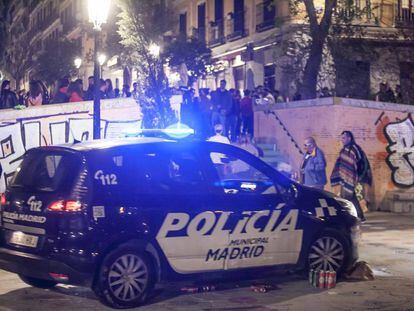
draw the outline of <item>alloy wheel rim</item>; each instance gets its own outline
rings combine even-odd
[[[113,295],[118,299],[124,301],[131,301],[140,297],[147,287],[148,281],[148,270],[144,261],[138,256],[131,254],[127,254],[120,257],[111,265],[108,276],[109,287]]]
[[[342,244],[336,239],[332,237],[325,237],[320,238],[314,242],[309,253],[308,259],[310,268],[318,270],[322,270],[337,271],[342,267],[344,259],[344,248]]]

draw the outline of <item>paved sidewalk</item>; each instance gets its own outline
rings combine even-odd
[[[187,283],[174,284],[157,290],[152,300],[138,310],[200,310],[204,311],[263,310],[381,310],[414,310],[414,216],[383,213],[372,213],[367,215],[368,221],[363,226],[363,233],[360,251],[360,259],[368,262],[374,269],[376,280],[368,282],[340,282],[334,289],[322,291],[311,287],[305,279],[296,275],[278,274],[270,275],[264,280],[221,282],[218,286],[219,290],[212,292],[193,294],[184,294],[179,291],[181,286],[192,285]],[[65,286],[59,286],[53,290],[42,290],[28,287],[14,275],[0,271],[0,310],[109,310],[100,304],[89,289]],[[264,282],[275,285],[275,289],[267,293],[256,293],[250,290],[250,285],[256,282]]]

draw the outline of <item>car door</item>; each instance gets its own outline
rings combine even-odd
[[[222,227],[222,231],[228,232],[228,244],[223,248],[210,250],[205,261],[223,261],[225,269],[230,269],[285,264],[295,264],[298,260],[302,243],[303,231],[298,226],[299,211],[291,199],[295,194],[294,185],[286,178],[275,171],[263,162],[246,151],[228,145],[211,143],[207,149],[210,171],[210,178],[213,182],[213,193],[206,209],[213,209],[220,210],[227,215],[225,223]]]
[[[156,170],[157,174],[166,171],[163,177],[153,175],[152,183],[157,184],[164,183],[165,187],[162,193],[153,192],[151,217],[150,222],[157,223],[156,239],[159,245],[173,270],[179,273],[196,273],[223,269],[223,262],[205,262],[205,257],[209,249],[225,244],[226,240],[217,240],[212,233],[218,217],[215,209],[206,209],[207,203],[210,197],[210,187],[203,168],[203,163],[200,159],[199,152],[195,144],[187,145],[178,143],[167,148],[161,148],[153,152],[153,156],[158,158]]]

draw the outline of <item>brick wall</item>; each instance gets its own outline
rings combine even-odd
[[[266,143],[274,143],[296,171],[301,162],[301,155],[291,138],[302,148],[304,139],[312,135],[325,153],[327,161],[327,175],[330,176],[334,163],[341,148],[340,133],[344,130],[349,130],[353,132],[357,143],[361,146],[368,156],[373,172],[374,182],[368,193],[372,203],[370,209],[392,210],[396,209],[403,212],[414,212],[406,198],[414,197],[414,175],[412,166],[408,164],[410,157],[411,147],[414,143],[414,126],[409,116],[414,110],[413,106],[349,99],[345,98],[325,98],[312,100],[278,104],[273,107],[257,107],[255,114],[255,137],[257,142]],[[389,139],[400,142],[394,146],[393,163],[397,173],[393,173],[390,166],[386,160],[389,154],[387,148],[390,144]],[[384,128],[391,123],[395,123],[393,127],[387,127],[387,132],[393,137],[387,139]],[[290,135],[283,130],[282,123]],[[414,165],[414,152],[412,162]],[[330,185],[326,188],[330,191]],[[275,114],[280,121],[275,118]]]

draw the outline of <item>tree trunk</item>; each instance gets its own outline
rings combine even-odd
[[[311,99],[316,98],[316,94],[317,82],[319,72],[322,60],[323,50],[325,39],[325,37],[314,37],[312,41],[307,62],[304,71],[303,80],[300,93],[301,93],[303,99]]]

